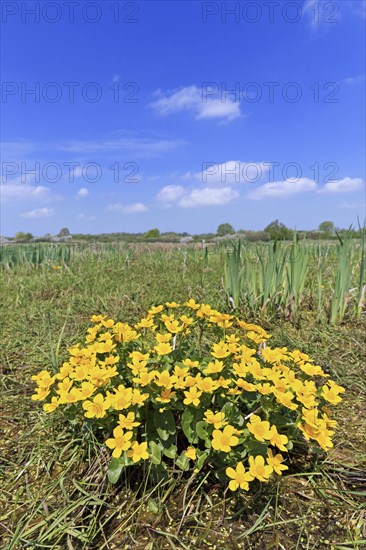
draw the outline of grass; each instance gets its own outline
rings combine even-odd
[[[274,343],[298,348],[308,353],[347,390],[343,403],[336,408],[338,427],[334,448],[325,456],[293,453],[288,475],[267,485],[259,484],[249,494],[233,495],[207,475],[197,479],[178,472],[170,479],[152,486],[138,473],[123,478],[117,486],[110,486],[105,474],[109,453],[86,433],[77,433],[59,417],[44,415],[39,404],[30,401],[33,385],[29,377],[41,369],[64,360],[66,348],[84,334],[91,313],[107,313],[114,318],[132,322],[152,304],[168,300],[181,300],[191,297],[223,310],[231,308],[222,285],[223,265],[220,255],[190,248],[178,250],[172,246],[162,250],[148,247],[122,248],[118,252],[97,247],[74,255],[56,271],[47,261],[36,267],[26,263],[2,271],[2,302],[3,318],[1,368],[1,435],[0,442],[1,470],[0,547],[8,549],[41,548],[70,549],[237,549],[330,549],[341,550],[362,548],[366,543],[366,422],[364,414],[366,387],[364,374],[365,322],[362,314],[358,320],[347,310],[341,323],[330,325],[320,317],[305,296],[296,323],[262,312],[245,312],[250,320],[259,321],[272,332]],[[323,267],[322,284],[327,288],[333,260]],[[308,271],[316,274],[316,255],[310,255]]]

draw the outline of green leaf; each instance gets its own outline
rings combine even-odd
[[[196,451],[197,458],[196,463],[196,467],[197,469],[201,469],[204,464],[204,463],[209,455],[210,451],[209,449],[202,451],[198,449]]]
[[[123,455],[119,458],[112,458],[109,464],[109,466],[107,472],[107,476],[110,483],[113,484],[117,483],[121,475],[122,471],[126,466],[126,462],[124,457]]]
[[[166,448],[164,447],[162,451],[164,455],[168,457],[169,458],[174,459],[177,453],[177,446],[173,444]]]
[[[224,412],[226,418],[230,423],[232,422],[236,424],[234,425],[241,426],[245,423],[244,417],[241,413],[239,409],[234,403],[230,402],[226,402],[224,406],[222,407],[221,412]]]
[[[168,439],[170,435],[174,435],[176,433],[176,429],[175,420],[173,414],[170,410],[166,410],[161,413],[156,410],[153,414],[153,419],[156,430],[160,438],[164,441]]]
[[[156,464],[152,464],[151,468],[150,473],[152,480],[156,484],[160,483],[162,481],[169,479],[169,475],[163,463],[155,465]]]
[[[160,508],[156,500],[152,498],[149,498],[147,504],[147,511],[152,514],[156,515],[159,513],[160,509]]]
[[[159,465],[161,462],[161,450],[157,443],[153,442],[155,441],[150,441],[149,443],[149,447],[151,451],[151,462],[156,465]]]
[[[198,421],[196,425],[196,432],[199,438],[205,440],[210,439],[210,435],[208,431],[208,427],[205,421]]]
[[[203,418],[203,412],[199,409],[192,408],[188,406],[184,411],[182,415],[182,428],[185,435],[190,443],[198,443],[198,437],[196,431],[196,426],[197,422]]]
[[[249,451],[250,449],[252,455],[261,455],[266,458],[268,448],[267,444],[254,440],[250,440],[252,441],[248,441],[246,445]]]
[[[176,466],[181,469],[181,470],[186,471],[189,469],[189,460],[187,456],[183,453],[180,454],[175,461]]]

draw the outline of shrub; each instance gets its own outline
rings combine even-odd
[[[267,346],[266,342],[271,337],[261,327],[244,321],[235,316],[218,312],[206,304],[198,304],[192,299],[181,305],[173,302],[155,306],[134,326],[98,315],[92,315],[85,342],[69,347],[70,358],[54,373],[44,370],[31,378],[38,384],[32,400],[45,401],[43,408],[47,414],[60,410],[83,430],[92,430],[113,451],[108,473],[111,482],[116,482],[123,468],[148,460],[151,470],[166,476],[170,467],[197,472],[209,466],[219,479],[229,479],[230,490],[247,489],[254,479],[267,482],[273,473],[280,474],[288,468],[284,463],[286,455],[296,441],[305,440],[326,451],[332,447],[332,438],[335,421],[331,420],[327,405],[339,403],[344,389],[333,382],[309,356],[299,351]]]

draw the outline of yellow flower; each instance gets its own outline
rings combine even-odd
[[[196,310],[200,308],[200,304],[197,304],[194,299],[191,299],[183,304],[191,309]]]
[[[155,336],[155,337],[159,344],[160,343],[165,343],[169,342],[172,338],[172,334],[168,333],[164,334],[158,333]]]
[[[90,319],[92,321],[90,322],[96,323],[100,323],[104,318],[104,316],[102,315],[94,315],[96,314],[92,315]]]
[[[225,415],[223,412],[219,412],[215,413],[211,410],[207,410],[204,414],[206,420],[209,424],[213,424],[215,429],[219,429],[228,424],[225,421]]]
[[[240,440],[234,435],[232,435],[238,431],[232,426],[228,425],[222,430],[224,431],[218,430],[213,431],[212,447],[217,450],[224,452],[230,452],[232,447],[236,446]]]
[[[166,389],[162,391],[159,397],[156,397],[156,401],[163,403],[169,403],[171,400],[176,394],[176,392],[172,392],[170,389]]]
[[[121,456],[122,452],[128,450],[131,446],[131,439],[134,432],[131,431],[124,433],[123,429],[118,425],[113,431],[114,438],[110,438],[106,440],[106,444],[110,449],[114,449],[112,455],[114,458],[118,458]]]
[[[339,393],[344,393],[345,389],[331,381],[329,381],[328,384],[322,387],[322,392],[321,394],[323,398],[327,401],[332,404],[337,404],[342,401],[342,399],[339,395]]]
[[[130,407],[132,403],[132,388],[127,388],[120,384],[114,394],[111,394],[111,403],[112,407],[116,410],[121,410],[126,409]]]
[[[222,361],[216,360],[213,362],[209,362],[207,366],[204,370],[203,372],[206,374],[211,374],[218,373],[222,371],[224,367],[224,363]]]
[[[161,312],[164,308],[163,304],[158,306],[154,306],[148,310],[148,313],[151,315],[155,315]]]
[[[162,321],[163,322],[165,323],[167,321],[174,321],[175,319],[174,315],[172,314],[166,315],[168,314],[162,314],[160,317]]]
[[[226,474],[231,480],[229,483],[229,487],[231,491],[236,491],[239,487],[244,490],[248,490],[249,488],[248,482],[254,479],[250,472],[246,472],[243,463],[239,462],[236,467],[236,470],[231,467],[226,468]]]
[[[270,438],[269,440],[271,445],[275,446],[279,449],[285,452],[287,452],[287,448],[284,446],[288,443],[288,439],[286,435],[279,434],[277,430],[276,426],[272,425],[270,432]]]
[[[180,319],[183,323],[183,324],[188,326],[192,324],[193,322],[193,318],[189,317],[185,316],[187,315],[182,315],[180,318]]]
[[[255,415],[250,416],[250,421],[247,425],[248,429],[254,436],[257,440],[263,442],[270,439],[271,435],[271,427],[269,421],[262,421],[259,416]]]
[[[101,394],[97,394],[92,401],[88,400],[83,402],[83,407],[86,412],[83,414],[88,418],[102,418],[106,416],[106,412],[110,406],[110,399],[105,397]]]
[[[187,405],[193,404],[194,406],[198,406],[200,403],[200,398],[203,392],[200,390],[195,386],[194,386],[189,389],[189,391],[184,391],[185,398],[182,402]]]
[[[73,367],[69,364],[71,363],[64,362],[62,367],[60,368],[59,372],[56,376],[56,380],[57,379],[61,380],[67,377],[69,377],[73,370]]]
[[[209,317],[212,313],[213,311],[210,305],[206,304],[201,304],[200,308],[199,309],[196,314],[198,318],[204,318],[205,316]]]
[[[166,304],[165,305],[170,308],[176,308],[180,307],[180,304],[177,303],[173,301],[174,302],[166,302]]]
[[[135,415],[133,412],[129,412],[126,416],[122,414],[119,415],[119,423],[118,423],[121,428],[130,430],[134,427],[138,426],[142,423],[135,421]]]
[[[171,377],[168,371],[166,370],[165,370],[161,372],[156,371],[156,377],[155,381],[156,385],[160,386],[164,386],[167,389],[173,388],[172,387],[175,380],[175,376]]]
[[[174,375],[178,378],[183,378],[187,375],[189,371],[189,367],[183,368],[182,368],[177,365],[176,365],[174,369]]]
[[[137,340],[140,336],[135,330],[126,323],[116,323],[113,328],[114,336],[114,337],[117,342],[121,342],[123,343],[132,341]]]
[[[133,378],[133,382],[134,382],[138,385],[145,386],[149,385],[151,381],[155,378],[156,374],[154,374],[158,371],[153,371],[149,373],[148,371],[140,371],[139,376],[140,377],[137,377]]]
[[[206,393],[213,393],[219,386],[219,384],[210,377],[206,377],[201,379],[197,381],[197,385],[199,389]]]
[[[45,370],[44,370],[37,374],[38,375],[34,375],[30,378],[35,381],[40,388],[48,388],[52,385],[56,378],[55,376],[51,376],[49,372]]]
[[[167,343],[159,343],[158,345],[154,346],[155,351],[156,349],[157,354],[161,356],[164,355],[171,353],[173,349],[171,345]]]
[[[35,391],[35,392],[31,397],[31,399],[37,401],[41,401],[43,400],[48,396],[50,392],[49,388],[42,388],[38,387]]]
[[[58,389],[55,391],[58,393],[64,392],[68,392],[71,388],[73,383],[68,377],[66,377],[59,383],[58,384]]]
[[[145,328],[151,328],[153,325],[154,324],[154,320],[151,318],[142,318],[139,323],[138,322],[135,326],[136,329]]]
[[[147,370],[145,368],[147,364],[147,361],[142,361],[135,357],[134,356],[132,363],[127,363],[127,366],[131,369],[132,373],[136,376]]]
[[[236,385],[240,388],[244,389],[244,390],[249,392],[253,392],[257,390],[257,386],[251,383],[250,383],[243,379],[240,378],[236,380]]]
[[[324,373],[320,366],[318,365],[313,365],[310,363],[306,363],[304,364],[300,364],[300,369],[306,374],[310,376],[319,376],[328,377],[329,375]]]
[[[113,319],[106,319],[108,320],[103,319],[102,318],[101,323],[105,328],[109,328],[113,327],[115,323]]]
[[[182,361],[183,365],[190,368],[197,367],[199,366],[199,361],[193,361],[190,359],[186,359]]]
[[[196,449],[194,447],[190,446],[191,447],[188,447],[184,454],[185,454],[186,457],[192,460],[196,460]]]
[[[139,389],[133,389],[132,402],[133,405],[137,405],[139,406],[143,405],[146,400],[147,398],[148,400],[149,394],[147,393],[143,393],[143,395]]]
[[[287,351],[287,347],[281,348],[275,348],[273,349],[268,346],[266,348],[262,349],[261,350],[261,355],[264,361],[274,364],[279,363],[288,359]]]
[[[261,383],[256,386],[257,391],[263,395],[267,395],[271,393],[273,393],[275,387],[268,383]]]
[[[47,403],[43,405],[43,409],[46,413],[50,413],[54,411],[59,405],[59,402],[58,398],[52,396],[51,403]]]
[[[127,451],[127,456],[131,458],[135,464],[141,460],[145,460],[149,458],[149,455],[147,451],[147,443],[145,442],[139,444],[137,441],[133,441],[131,445],[131,449]]]
[[[182,331],[184,327],[183,325],[179,325],[179,322],[176,320],[172,320],[174,321],[165,321],[165,323],[164,323],[167,329],[170,333],[176,334]]]
[[[211,355],[216,358],[219,359],[225,358],[229,356],[231,352],[229,351],[228,346],[225,342],[219,342],[218,344],[214,344],[212,350]]]
[[[233,363],[232,369],[233,369],[234,374],[241,377],[242,376],[246,376],[250,371],[250,367],[244,362],[240,362],[242,363]]]
[[[281,454],[278,454],[274,456],[271,449],[268,449],[268,454],[267,461],[268,465],[272,467],[274,471],[280,475],[282,475],[282,471],[287,470],[288,468],[289,467],[283,464],[282,463],[284,459]]]
[[[276,398],[277,402],[281,404],[287,408],[294,410],[298,408],[298,405],[292,402],[293,398],[295,397],[293,393],[289,391],[285,392],[279,391],[277,389],[273,392]]]
[[[316,440],[321,447],[326,451],[333,447],[333,444],[331,440],[331,436],[335,432],[328,430],[325,420],[319,420],[317,428],[305,422],[303,425],[299,425],[299,429],[303,432],[304,436],[307,440],[312,439]]]
[[[260,481],[264,482],[268,482],[269,478],[273,471],[273,467],[269,465],[266,465],[263,456],[259,455],[255,457],[251,456],[249,458],[249,466],[250,464],[249,472],[252,476]]]

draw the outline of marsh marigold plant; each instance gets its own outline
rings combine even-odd
[[[338,385],[304,352],[269,346],[270,335],[259,326],[243,321],[236,316],[218,312],[207,304],[199,304],[192,299],[182,304],[171,302],[152,307],[134,326],[94,314],[84,342],[69,347],[69,359],[55,372],[44,370],[31,378],[38,384],[32,400],[42,401],[45,414],[61,410],[75,423],[93,430],[105,443],[112,455],[108,474],[112,483],[117,480],[123,468],[148,461],[149,467],[166,475],[172,466],[196,472],[209,466],[221,479],[225,475],[231,490],[248,490],[253,479],[267,483],[273,474],[280,475],[287,470],[286,457],[295,442],[306,441],[327,452],[333,445],[332,440],[336,423],[331,417],[328,406],[338,404],[345,389]]]

